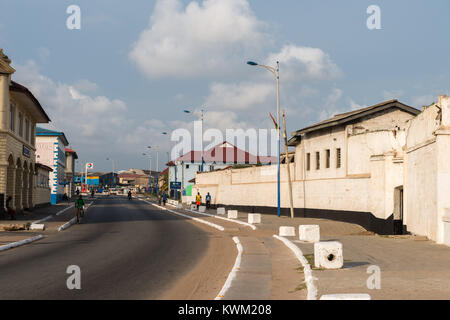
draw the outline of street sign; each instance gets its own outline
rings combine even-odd
[[[170,189],[181,189],[181,182],[170,182]]]
[[[87,163],[86,166],[87,169],[93,169],[94,168],[94,164],[92,163]]]

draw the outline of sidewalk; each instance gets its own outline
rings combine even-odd
[[[278,217],[274,215],[262,214],[262,223],[256,225],[258,229],[254,231],[244,226],[234,225],[239,231],[239,238],[250,236],[249,243],[255,239],[266,242],[266,247],[272,234],[278,234],[280,226],[294,226],[296,230],[296,237],[287,237],[300,248],[313,269],[313,275],[317,278],[318,298],[325,294],[346,293],[367,293],[374,299],[450,299],[450,248],[446,246],[437,244],[422,237],[406,236],[399,237],[389,236],[380,236],[367,231],[359,225],[348,223],[323,219]],[[299,242],[298,237],[298,227],[302,224],[315,224],[320,225],[321,241],[338,241],[343,244],[344,262],[344,268],[339,270],[318,270],[314,268],[314,244]],[[367,288],[367,280],[372,274],[367,274],[367,268],[372,265],[377,265],[381,270],[381,290],[371,290]],[[203,215],[202,219],[211,219],[215,222],[224,225],[225,221]],[[239,212],[238,220],[247,222],[247,213]],[[269,256],[273,264],[276,253],[272,251]],[[267,260],[262,259],[260,265],[261,269],[267,264]],[[217,210],[207,210],[207,213],[215,215]],[[260,296],[268,293],[261,287]],[[267,267],[264,271],[255,269],[252,271],[267,273]]]

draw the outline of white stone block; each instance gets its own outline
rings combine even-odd
[[[299,228],[299,240],[309,242],[315,243],[320,241],[320,227],[317,225],[300,225]]]
[[[261,214],[248,214],[248,223],[253,224],[257,224],[261,223]]]
[[[195,204],[191,204],[190,207],[191,210],[197,210],[197,206]]]
[[[331,241],[329,242],[316,242],[314,245],[314,263],[316,268],[333,269],[339,269],[343,267],[343,252],[342,243],[335,241]]]
[[[217,208],[217,215],[225,215],[226,211],[225,208],[221,207],[219,208]]]
[[[203,212],[202,213],[206,212],[206,206],[199,206],[199,212]]]
[[[321,300],[371,300],[371,296],[368,294],[328,294],[326,295],[322,295],[320,299]]]
[[[176,206],[177,209],[182,209],[183,207],[184,206],[180,203],[177,203]]]
[[[228,215],[227,215],[229,219],[237,219],[238,217],[238,211],[236,210],[228,210]]]
[[[45,230],[45,224],[31,224],[30,226],[30,230]]]
[[[279,236],[284,236],[282,237],[291,236],[295,236],[295,227],[287,226],[280,226],[279,231]]]

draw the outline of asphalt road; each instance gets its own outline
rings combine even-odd
[[[130,201],[123,197],[98,198],[90,209],[80,225],[73,226],[69,229],[34,243],[0,253],[0,299],[158,299],[188,271],[195,266],[196,261],[204,255],[208,246],[207,232],[182,219],[160,211],[149,205],[135,199]],[[78,265],[81,270],[81,290],[68,290],[66,283],[69,276],[66,272],[69,265]]]

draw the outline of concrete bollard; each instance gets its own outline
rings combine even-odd
[[[177,202],[176,207],[178,209],[182,209],[183,207],[183,205],[182,204]]]
[[[280,226],[279,231],[279,236],[284,236],[282,237],[291,236],[295,236],[295,227],[287,226]]]
[[[248,214],[248,223],[253,224],[257,224],[261,223],[261,214]]]
[[[238,211],[236,210],[228,210],[228,215],[227,215],[229,219],[237,219],[238,217]]]
[[[199,206],[199,212],[203,212],[202,213],[206,212],[206,206]]]
[[[225,212],[225,208],[221,207],[219,208],[217,208],[217,215],[225,215],[226,211]]]
[[[30,226],[30,230],[45,230],[45,224],[31,224]]]
[[[335,241],[331,241],[329,242],[316,242],[314,245],[314,263],[316,268],[333,269],[339,269],[343,267],[343,252],[342,243]]]
[[[299,228],[299,240],[309,242],[315,243],[320,241],[320,227],[317,225],[300,225]]]
[[[321,296],[320,300],[371,300],[371,296],[368,294],[327,294]]]
[[[197,206],[195,204],[191,204],[190,207],[191,210],[197,210]]]

